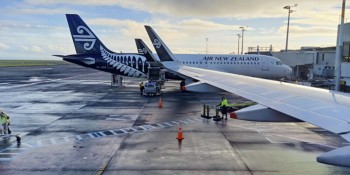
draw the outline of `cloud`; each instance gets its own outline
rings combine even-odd
[[[5,44],[0,42],[0,50],[5,50],[11,48],[9,46]]]
[[[286,17],[286,10],[282,7],[289,5],[298,4],[297,10],[302,9],[312,9],[315,11],[324,11],[324,9],[335,8],[341,5],[339,1],[319,0],[308,1],[298,0],[294,0],[292,4],[284,2],[286,1],[274,0],[265,1],[259,0],[218,0],[214,2],[211,0],[188,0],[179,2],[178,0],[146,0],[148,1],[140,0],[135,0],[131,1],[123,0],[106,0],[102,1],[90,0],[53,0],[49,1],[45,0],[27,0],[24,2],[34,5],[48,5],[67,4],[93,6],[118,6],[129,9],[141,11],[154,14],[164,14],[176,17],[207,17],[211,18],[213,17],[218,18],[225,17],[242,19],[259,18],[267,18]],[[317,7],[314,5],[317,4]]]
[[[20,8],[18,9],[12,10],[11,13],[28,14],[39,14],[50,15],[59,14],[74,13],[78,13],[76,12],[78,11],[69,9],[55,8]]]
[[[174,53],[205,53],[205,38],[209,38],[208,45],[210,53],[229,53],[237,50],[237,33],[240,33],[239,25],[250,25],[244,36],[244,46],[246,51],[249,46],[257,46],[266,47],[272,44],[274,48],[284,48],[286,31],[287,13],[283,6],[297,3],[296,12],[291,13],[290,40],[289,44],[290,48],[299,48],[304,45],[316,45],[320,43],[334,43],[339,16],[341,3],[337,1],[321,0],[312,0],[308,1],[296,0],[291,3],[286,1],[274,0],[265,1],[259,0],[219,0],[214,2],[207,0],[189,0],[185,1],[171,0],[135,0],[131,1],[125,0],[106,0],[102,1],[90,0],[25,0],[23,2],[1,7],[0,9],[11,10],[12,14],[4,13],[4,17],[0,19],[0,35],[2,35],[2,42],[6,43],[5,47],[0,44],[0,49],[7,48],[6,52],[18,51],[22,54],[40,55],[44,58],[54,54],[70,54],[75,53],[69,30],[62,14],[67,13],[77,13],[74,9],[78,9],[82,17],[95,33],[111,50],[127,52],[136,52],[134,38],[141,38],[152,48],[149,38],[143,26],[146,24],[151,25],[167,44]],[[107,5],[109,9],[122,9],[120,13],[107,14],[104,10]],[[46,17],[45,15],[56,15],[62,17],[52,20],[53,16]],[[140,11],[146,16],[138,16]],[[18,15],[20,20],[14,20]]]
[[[66,27],[52,26],[46,25],[30,24],[21,24],[11,23],[0,21],[0,23],[2,23],[1,27],[0,25],[0,30],[9,29],[11,30],[16,29],[31,29],[35,30],[40,29],[52,29],[59,30],[66,29]]]
[[[207,21],[199,19],[188,19],[179,22],[178,25],[181,26],[188,28],[203,29],[208,30],[227,30],[238,29],[239,26],[235,25],[231,25],[216,23],[211,21]]]
[[[290,34],[291,34],[295,37],[308,37],[312,36],[327,37],[331,36],[332,37],[336,37],[337,32],[337,28],[334,28],[319,26],[306,27],[295,25],[290,25]],[[287,26],[282,26],[279,28],[279,32],[281,33],[285,33],[286,31]]]

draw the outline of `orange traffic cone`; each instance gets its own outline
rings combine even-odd
[[[159,108],[162,108],[162,99],[160,97],[159,102]]]
[[[176,139],[178,139],[178,141],[182,141],[184,138],[182,132],[182,127],[181,122],[178,129],[178,135]]]

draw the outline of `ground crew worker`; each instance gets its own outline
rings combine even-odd
[[[184,91],[185,81],[183,79],[180,83],[180,90],[183,91]]]
[[[144,87],[144,85],[142,81],[139,86],[140,86],[140,90],[141,96],[143,95]]]
[[[9,127],[10,125],[10,118],[11,117],[7,116],[6,125],[7,123],[7,133],[10,134],[11,134],[11,131]]]
[[[224,97],[222,97],[222,102],[221,100],[220,106],[223,120],[224,118],[225,115],[225,120],[227,120],[227,114],[228,102],[226,98]]]
[[[8,133],[7,121],[7,117],[8,117],[4,112],[0,110],[0,118],[3,129],[2,130],[2,134],[4,134],[4,135]]]

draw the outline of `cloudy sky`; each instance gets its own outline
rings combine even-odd
[[[2,0],[0,8],[0,59],[56,59],[53,54],[74,54],[75,52],[65,17],[65,13],[75,13],[80,15],[94,32],[108,48],[114,51],[131,52],[137,52],[134,42],[134,38],[141,38],[150,46],[150,42],[143,25],[151,25],[167,44],[174,53],[205,53],[206,47],[206,38],[208,38],[208,53],[237,53],[237,45],[238,39],[237,34],[242,33],[238,26],[247,26],[244,35],[244,50],[259,45],[263,47],[273,46],[274,52],[285,48],[287,21],[287,10],[283,9],[284,6],[298,4],[291,16],[289,42],[289,49],[297,49],[303,46],[317,46],[324,47],[336,45],[336,31],[340,14],[341,0],[218,0],[214,1],[210,0],[98,0]]]

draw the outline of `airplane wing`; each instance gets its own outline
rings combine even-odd
[[[241,96],[247,99],[257,102],[262,105],[298,119],[315,125],[337,134],[338,134],[346,140],[350,142],[350,95],[345,93],[332,91],[310,87],[276,81],[257,78],[197,68],[185,66],[171,60],[172,54],[167,53],[170,51],[150,26],[145,27],[152,41],[159,41],[155,47],[160,58],[166,57],[167,61],[162,62],[166,68],[189,77],[195,78],[201,82]],[[346,146],[321,155],[316,159],[322,163],[343,166],[350,166],[350,146]]]

